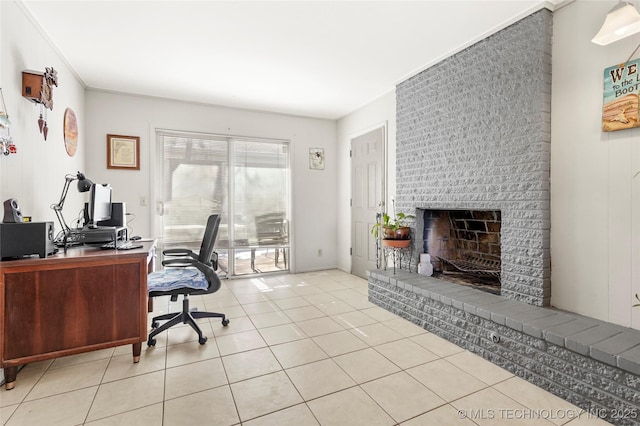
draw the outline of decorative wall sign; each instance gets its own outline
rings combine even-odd
[[[606,68],[604,72],[604,93],[602,123],[602,130],[607,132],[632,128],[640,126],[639,115],[640,71],[640,60],[634,60],[626,63]]]
[[[115,135],[107,134],[107,168],[114,169],[139,170],[140,166],[139,158],[140,156],[140,138],[135,136],[129,136]]]
[[[309,168],[313,170],[324,170],[325,166],[325,157],[323,148],[309,148]]]
[[[64,139],[65,147],[67,154],[72,158],[75,154],[77,149],[78,139],[78,134],[77,119],[75,114],[73,110],[67,107],[64,114]]]

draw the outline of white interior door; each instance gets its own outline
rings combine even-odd
[[[384,125],[352,139],[351,144],[352,216],[351,224],[352,230],[352,266],[351,273],[366,279],[366,271],[376,269],[376,251],[375,240],[369,231],[376,221],[376,213],[382,210],[384,187],[384,146],[386,131]]]

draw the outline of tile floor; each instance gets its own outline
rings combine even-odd
[[[218,320],[199,320],[209,340],[200,346],[192,329],[183,325],[159,336],[156,347],[144,347],[140,363],[132,364],[130,345],[28,365],[18,375],[15,390],[0,390],[0,422],[4,425],[263,425],[368,425],[488,425],[519,424],[572,426],[606,424],[575,407],[475,355],[368,302],[366,281],[337,270],[226,281],[216,294],[192,298],[192,307],[225,312],[232,322],[224,329]],[[156,313],[180,308],[181,302],[171,304],[168,299],[156,299]]]

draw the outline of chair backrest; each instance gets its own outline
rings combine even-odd
[[[219,227],[220,221],[220,216],[217,214],[211,214],[208,218],[202,242],[198,255],[198,261],[209,266],[212,266],[212,257]]]

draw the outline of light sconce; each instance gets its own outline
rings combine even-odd
[[[609,11],[601,28],[591,41],[596,44],[601,45],[607,45],[639,32],[640,32],[640,15],[635,7],[629,2],[622,0]]]
[[[4,156],[17,152],[16,148],[11,137],[9,128],[11,124],[5,103],[1,87],[0,90],[0,129],[6,129],[6,134],[3,132],[0,133],[0,151]]]

